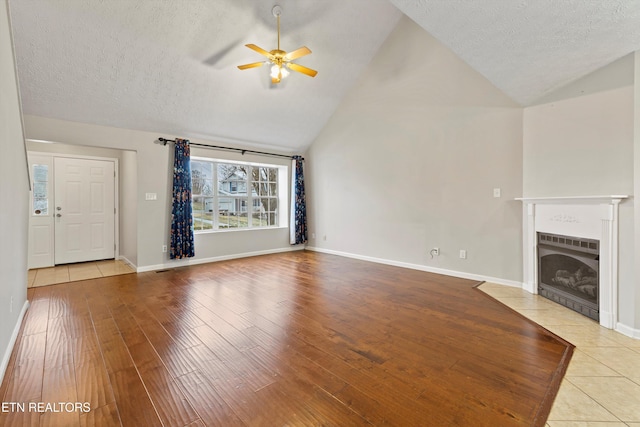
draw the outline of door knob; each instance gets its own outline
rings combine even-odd
[[[55,215],[57,216],[55,217],[59,217],[63,216],[59,213]]]
[[[55,208],[57,209],[56,210],[60,211],[61,210],[63,209],[59,206]]]

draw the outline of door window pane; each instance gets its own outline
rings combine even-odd
[[[48,215],[48,199],[49,177],[49,166],[47,165],[33,164],[33,183],[32,200],[33,208],[32,215]]]

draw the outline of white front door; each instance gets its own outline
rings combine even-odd
[[[28,157],[32,189],[30,193],[30,207],[28,240],[28,269],[54,266],[54,232],[53,183],[53,157],[37,155],[30,153]]]
[[[115,203],[114,199],[115,189],[114,162],[108,161],[56,157],[54,161],[55,179],[55,202],[53,208],[55,227],[55,264],[62,264],[115,258]]]

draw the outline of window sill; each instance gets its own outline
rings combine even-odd
[[[194,231],[194,235],[201,235],[221,233],[245,232],[253,231],[274,230],[288,229],[288,226],[279,226],[277,227],[265,227],[243,228],[224,229],[212,230],[198,230]]]

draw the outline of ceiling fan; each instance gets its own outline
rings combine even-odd
[[[277,49],[267,51],[253,44],[247,44],[245,46],[268,58],[268,61],[263,61],[237,66],[241,70],[259,67],[267,63],[272,64],[271,69],[271,81],[275,84],[280,83],[282,79],[289,74],[288,69],[293,70],[312,77],[316,77],[317,71],[292,62],[291,61],[311,53],[311,50],[305,46],[288,53],[280,49],[280,16],[283,10],[279,5],[275,5],[272,10],[272,14],[277,18],[277,23],[278,45]]]

